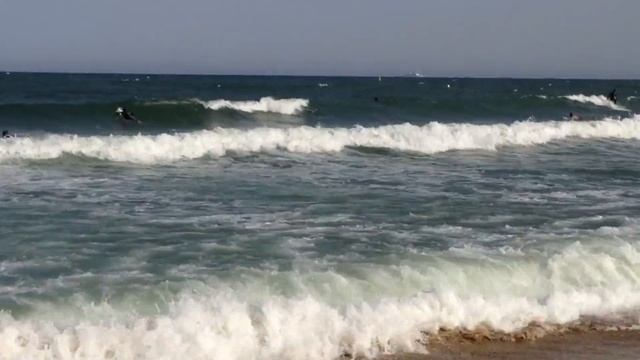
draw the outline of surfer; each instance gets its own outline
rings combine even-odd
[[[116,113],[119,117],[119,119],[126,123],[130,123],[134,122],[138,124],[142,123],[140,120],[136,119],[133,113],[128,111],[127,109],[122,107],[118,107],[116,110]]]
[[[572,114],[574,113],[570,112],[568,118],[570,120],[572,120],[577,121],[582,119],[576,114]]]
[[[615,104],[617,103],[616,89],[615,88],[608,94],[607,99],[609,100]]]
[[[8,130],[3,130],[2,132],[2,136],[0,137],[4,138],[8,138],[13,137],[9,134]]]

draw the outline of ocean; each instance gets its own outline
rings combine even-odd
[[[0,141],[0,359],[334,359],[429,351],[429,338],[444,329],[471,331],[480,327],[513,334],[529,325],[572,326],[597,318],[619,327],[640,324],[640,81],[545,79],[283,77],[55,74],[0,73],[0,128],[13,136]],[[133,112],[142,124],[119,122],[114,112],[120,105]],[[614,104],[604,96],[615,87],[619,101]],[[579,121],[567,119],[569,112],[580,117]]]

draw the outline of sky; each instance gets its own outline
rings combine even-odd
[[[427,76],[604,78],[640,78],[640,1],[634,0],[343,0],[0,0],[0,71],[104,72],[289,75],[400,75],[417,72]]]

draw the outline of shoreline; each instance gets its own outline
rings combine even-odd
[[[405,354],[387,358],[398,360],[444,360],[465,359],[474,360],[529,359],[545,360],[568,359],[603,360],[615,359],[619,360],[638,359],[640,351],[640,330],[613,331],[580,333],[568,333],[545,337],[538,340],[523,342],[493,342],[461,344],[457,346],[432,346],[430,354]]]
[[[515,359],[538,360],[573,359],[595,360],[624,359],[640,359],[640,329],[627,325],[613,325],[609,323],[595,321],[564,326],[547,326],[534,323],[519,331],[512,333],[492,331],[486,328],[479,328],[472,331],[455,329],[451,330],[442,329],[436,334],[425,334],[425,346],[428,353],[405,353],[380,356],[377,360],[453,360],[457,359],[476,360],[500,360]]]

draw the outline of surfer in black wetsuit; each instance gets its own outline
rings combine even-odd
[[[615,104],[617,103],[616,89],[615,88],[608,94],[607,99],[609,100]]]
[[[116,114],[118,115],[120,120],[124,123],[128,124],[133,123],[141,124],[142,123],[140,120],[136,119],[133,113],[128,111],[127,109],[122,107],[118,107],[116,110]]]
[[[2,136],[0,137],[5,138],[10,138],[11,136],[8,131],[9,130],[3,130],[2,132]]]

